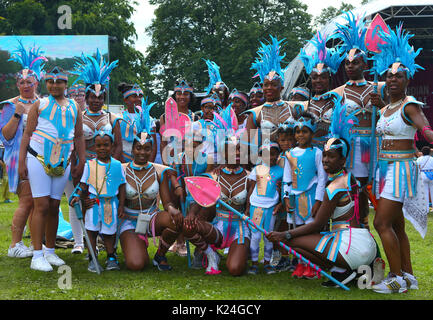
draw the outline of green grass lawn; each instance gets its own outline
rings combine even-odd
[[[7,300],[127,300],[278,300],[396,300],[400,299],[429,300],[433,297],[432,264],[433,237],[431,232],[427,233],[426,238],[422,239],[409,222],[406,226],[411,243],[411,251],[414,271],[419,281],[420,289],[403,294],[385,295],[377,294],[369,290],[362,290],[353,285],[350,290],[322,288],[320,284],[323,280],[310,280],[292,279],[288,272],[269,275],[264,275],[262,267],[258,276],[246,275],[239,277],[231,277],[225,267],[225,257],[220,264],[222,274],[215,276],[206,276],[203,270],[188,269],[187,259],[170,253],[166,256],[173,267],[172,272],[160,272],[154,267],[150,265],[141,272],[129,272],[124,266],[122,252],[118,252],[122,271],[103,272],[100,276],[87,271],[87,262],[84,255],[72,255],[69,249],[56,249],[57,254],[72,268],[72,289],[59,289],[58,281],[61,276],[56,269],[51,273],[38,272],[30,269],[30,259],[15,259],[7,257],[7,250],[11,238],[10,231],[12,216],[17,203],[17,198],[11,198],[15,203],[8,204],[0,203],[0,300]],[[150,240],[149,254],[152,258],[156,249]],[[99,259],[102,265],[106,257],[105,252],[101,252]],[[66,202],[62,201],[62,211],[67,212]],[[431,230],[433,219],[429,217],[429,230]],[[379,239],[376,231],[372,230],[373,235]],[[25,244],[29,246],[29,239],[24,239]],[[63,216],[68,220],[67,214]],[[371,214],[370,225],[373,218]]]

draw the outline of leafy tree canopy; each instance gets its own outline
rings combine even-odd
[[[290,62],[298,53],[300,48],[311,36],[311,16],[306,12],[308,7],[297,0],[246,0],[242,1],[230,0],[150,0],[151,5],[156,5],[155,18],[147,31],[152,38],[146,59],[147,65],[151,67],[157,78],[160,85],[160,94],[166,97],[168,91],[173,89],[175,81],[179,79],[185,79],[193,84],[197,91],[203,91],[209,82],[206,64],[202,59],[210,59],[219,65],[222,79],[231,89],[236,88],[240,90],[248,91],[256,80],[251,78],[254,74],[250,67],[256,57],[256,53],[261,41],[269,40],[269,35],[275,36],[279,39],[287,39],[283,51],[286,55],[286,63]]]

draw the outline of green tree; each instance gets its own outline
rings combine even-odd
[[[330,6],[322,10],[321,14],[318,16],[314,18],[314,25],[316,26],[315,30],[316,32],[318,31],[330,21],[341,14],[346,11],[349,11],[355,8],[352,4],[350,4],[342,2],[339,8],[333,7],[335,6]]]
[[[110,88],[110,103],[122,104],[122,98],[117,89],[117,84],[122,81],[140,84],[147,95],[153,95],[149,89],[152,78],[149,69],[145,66],[143,54],[134,48],[134,43],[137,37],[136,31],[130,19],[134,11],[133,5],[136,1],[124,0],[21,0],[12,1],[0,0],[0,15],[7,20],[0,20],[0,31],[8,35],[109,35],[109,53],[110,61],[119,60],[119,66],[111,73]],[[72,29],[58,29],[58,20],[61,16],[57,11],[60,5],[68,5],[72,12]]]
[[[151,5],[157,5],[155,12],[155,18],[147,31],[152,38],[146,59],[147,63],[152,69],[158,80],[160,93],[165,98],[168,91],[173,89],[173,85],[177,79],[184,78],[193,84],[197,91],[203,91],[209,81],[206,65],[203,59],[209,59],[216,62],[220,67],[220,72],[223,80],[231,89],[248,90],[256,80],[250,78],[255,74],[250,68],[256,56],[256,52],[261,41],[268,40],[270,35],[274,35],[280,39],[285,38],[287,43],[284,48],[287,63],[295,57],[303,42],[311,37],[311,31],[310,27],[311,17],[306,11],[307,7],[296,0],[246,0],[242,1],[232,0],[150,0]]]

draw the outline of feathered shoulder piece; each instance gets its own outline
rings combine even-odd
[[[23,45],[21,40],[17,40],[19,44],[17,49],[13,51],[9,60],[10,61],[18,62],[23,68],[19,75],[20,78],[26,78],[29,76],[35,76],[38,81],[44,77],[44,62],[48,61],[44,55],[40,48],[32,47],[27,50]]]
[[[359,123],[357,118],[355,114],[357,111],[347,114],[347,105],[342,103],[342,98],[338,97],[334,102],[334,108],[328,134],[328,140],[324,147],[324,150],[327,151],[330,149],[343,148],[343,153],[347,158],[350,145],[354,135],[350,133],[353,126]],[[342,140],[338,143],[334,144],[335,141],[340,139],[341,137],[347,141],[348,145]]]
[[[275,79],[279,79],[283,85],[284,79],[285,68],[280,67],[286,54],[280,55],[283,44],[285,39],[279,40],[276,37],[270,36],[270,41],[266,44],[262,42],[257,52],[258,56],[255,60],[250,69],[256,70],[256,74],[252,78],[259,76],[262,84],[265,79],[271,80]]]
[[[389,70],[394,74],[399,71],[406,71],[408,78],[412,78],[418,69],[424,70],[424,68],[415,63],[415,58],[418,56],[422,49],[415,50],[414,47],[409,44],[409,39],[414,36],[402,28],[402,22],[396,27],[395,31],[389,28],[389,33],[379,31],[379,35],[386,43],[377,45],[381,52],[374,55],[372,59],[375,62],[372,71],[381,75]]]
[[[96,90],[94,90],[98,97],[100,93],[105,92],[105,88],[101,90],[102,86],[107,85],[110,78],[109,76],[111,72],[118,64],[118,60],[111,63],[106,62],[102,55],[100,53],[98,48],[95,59],[92,55],[87,55],[83,53],[81,57],[75,64],[74,73],[79,75],[79,76],[74,83],[80,80],[84,81],[87,86],[86,91],[90,90],[90,86],[94,85]]]
[[[365,22],[365,17],[361,16],[355,17],[354,13],[350,11],[344,13],[344,17],[348,23],[344,25],[337,23],[337,27],[336,32],[329,39],[338,39],[342,41],[342,43],[340,46],[341,50],[346,54],[346,58],[350,61],[352,61],[360,56],[362,56],[366,62],[367,60],[367,49],[365,45],[365,37],[367,30]],[[356,53],[357,49],[361,52]]]
[[[220,84],[224,86],[226,86],[224,82],[222,80],[220,73],[220,68],[214,61],[203,59],[206,63],[208,69],[209,79],[209,84],[205,89],[208,95],[210,93],[212,89],[215,85]]]
[[[301,49],[299,57],[304,64],[307,74],[310,74],[314,71],[320,74],[323,72],[328,72],[334,74],[337,72],[340,65],[345,56],[341,55],[342,51],[334,48],[327,48],[326,45],[328,38],[326,35],[322,35],[319,31],[313,39],[309,41],[313,46],[313,52],[310,54],[307,53],[304,48]]]

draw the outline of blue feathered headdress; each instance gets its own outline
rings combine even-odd
[[[259,56],[252,65],[250,69],[256,70],[258,72],[252,78],[259,76],[262,84],[266,78],[270,80],[275,79],[279,79],[283,85],[284,83],[284,75],[285,69],[280,68],[284,58],[285,58],[285,54],[280,56],[281,50],[283,44],[285,39],[280,40],[270,35],[271,41],[266,44],[262,43],[264,42],[260,42],[261,45],[257,53]]]
[[[342,154],[347,158],[352,140],[354,136],[351,132],[353,126],[359,123],[359,122],[355,114],[357,112],[355,111],[349,114],[347,112],[347,105],[342,103],[342,98],[340,97],[334,101],[334,106],[331,123],[329,129],[328,136],[328,140],[324,147],[324,150],[327,151],[330,149],[335,149],[342,148]],[[340,140],[338,139],[342,138],[346,140],[348,144],[345,143],[344,140]],[[339,142],[335,144],[333,143],[338,140]]]
[[[108,64],[100,53],[98,48],[95,58],[89,55],[82,54],[81,59],[76,62],[75,67],[74,73],[79,75],[79,76],[74,83],[80,80],[84,81],[87,84],[86,91],[90,91],[94,92],[97,96],[105,91],[105,88],[102,89],[101,87],[107,85],[109,80],[109,76],[111,72],[118,64],[118,60]],[[91,87],[93,85],[96,87],[94,91]]]
[[[205,89],[207,93],[208,94],[209,94],[214,86],[218,84],[227,87],[225,83],[222,80],[220,73],[220,68],[214,61],[203,59],[205,61],[208,68],[209,80],[209,84]]]
[[[424,70],[424,68],[415,63],[415,59],[419,54],[422,49],[415,50],[413,46],[409,45],[409,40],[414,35],[404,31],[402,27],[402,23],[401,22],[394,32],[391,28],[388,33],[379,30],[379,36],[387,43],[377,45],[381,52],[374,55],[372,59],[375,63],[372,72],[376,72],[381,75],[387,71],[392,64],[391,72],[395,73],[400,70],[406,71],[408,78],[412,78],[417,70],[420,69]]]
[[[322,35],[319,31],[316,35],[312,40],[308,41],[314,46],[314,50],[310,56],[302,47],[299,58],[301,59],[304,64],[307,74],[311,74],[314,70],[318,73],[327,72],[334,74],[338,71],[339,66],[344,59],[344,55],[341,55],[341,51],[334,48],[327,48],[326,45],[328,38],[326,35]]]
[[[149,133],[151,132],[152,125],[153,119],[150,114],[150,111],[152,108],[156,103],[157,102],[153,102],[149,104],[148,103],[148,98],[146,97],[147,98],[142,98],[141,109],[140,113],[136,113],[137,118],[139,125],[139,131],[145,131]]]
[[[22,65],[23,70],[19,73],[19,77],[24,79],[28,76],[35,76],[39,82],[44,76],[44,62],[48,61],[44,55],[43,57],[43,51],[40,50],[40,48],[33,47],[26,50],[23,45],[21,40],[18,40],[19,44],[17,49],[11,53],[11,58],[7,61],[12,61],[17,62]]]
[[[344,13],[344,16],[347,21],[347,25],[342,25],[337,23],[337,27],[336,32],[329,39],[339,39],[343,42],[340,46],[341,50],[346,53],[346,57],[351,61],[361,55],[366,63],[367,61],[367,49],[365,43],[365,37],[367,30],[365,23],[364,16],[355,17],[354,13],[350,11]],[[357,55],[356,50],[361,50]]]

